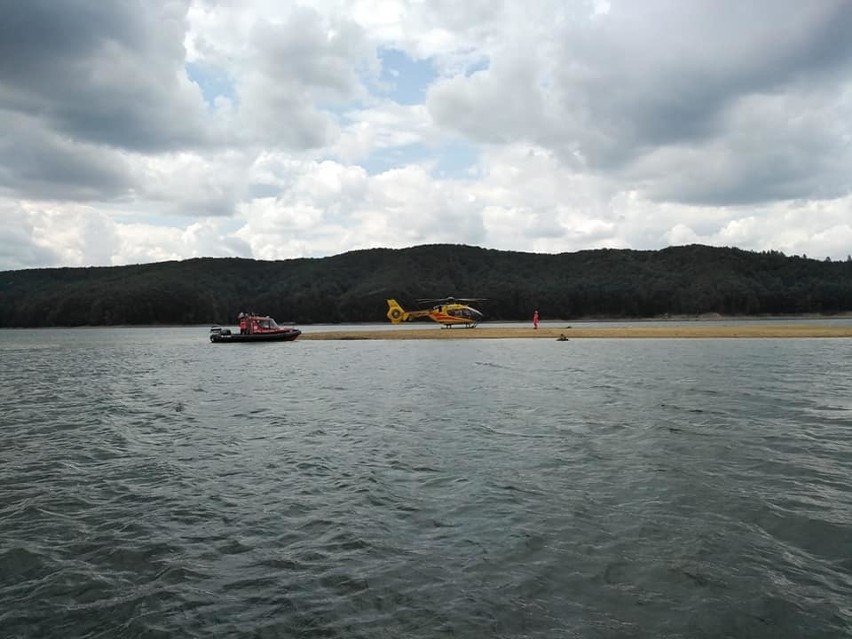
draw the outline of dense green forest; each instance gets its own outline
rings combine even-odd
[[[427,245],[404,249],[376,249],[356,251],[326,258],[271,261],[229,258],[205,258],[131,266],[39,269],[0,272],[0,327],[234,323],[238,312],[251,310],[296,323],[370,322],[385,320],[386,299],[392,296],[408,307],[418,298],[451,296],[488,298],[478,305],[489,320],[527,320],[537,307],[545,320],[594,317],[631,318],[714,313],[738,315],[852,312],[852,261],[830,262],[783,254],[694,245],[650,251],[602,249],[559,254],[538,254],[492,250],[460,245]]]

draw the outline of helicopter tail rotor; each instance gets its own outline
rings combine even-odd
[[[408,319],[409,315],[399,304],[395,299],[387,299],[388,308],[387,317],[394,324],[402,323]]]

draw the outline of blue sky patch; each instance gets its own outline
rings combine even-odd
[[[236,95],[233,84],[231,80],[226,73],[212,66],[198,63],[187,63],[185,66],[188,77],[199,86],[206,102],[212,108],[216,98],[221,96],[230,100],[236,103]]]
[[[431,83],[437,78],[437,74],[430,60],[414,60],[400,50],[394,49],[379,49],[378,54],[381,64],[380,85],[377,90],[378,93],[400,104],[407,105],[422,104],[425,99],[426,91]]]
[[[466,177],[470,168],[476,165],[478,158],[478,151],[475,146],[460,140],[448,144],[436,150],[435,155],[437,162],[432,172],[436,178],[452,179]]]
[[[376,151],[359,163],[370,175],[377,175],[398,167],[425,162],[429,160],[431,156],[430,149],[421,144],[406,145],[380,149]]]
[[[457,179],[467,177],[469,169],[477,163],[478,153],[474,146],[462,141],[458,141],[439,147],[434,147],[421,144],[413,144],[378,150],[359,164],[370,174],[376,175],[395,168],[415,164],[429,164],[433,166],[431,173],[434,177],[441,179]]]
[[[483,57],[479,60],[474,62],[469,66],[465,70],[465,76],[469,77],[478,72],[486,70],[490,67],[490,61],[488,57]]]

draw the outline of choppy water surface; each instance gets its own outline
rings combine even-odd
[[[852,343],[848,340],[664,340],[299,341],[288,344],[210,345],[204,328],[0,331],[0,634],[12,637],[792,637],[852,637]]]

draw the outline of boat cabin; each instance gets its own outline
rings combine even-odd
[[[239,319],[240,334],[256,334],[282,331],[283,327],[279,326],[275,320],[269,316],[262,316],[251,314],[242,314],[241,312]]]

